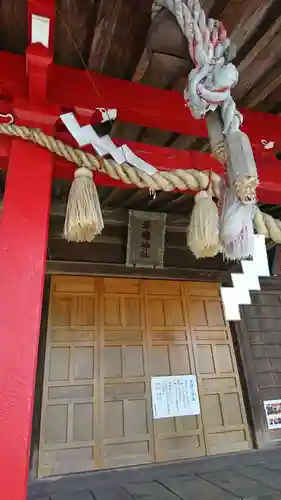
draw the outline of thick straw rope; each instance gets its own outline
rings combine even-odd
[[[238,81],[238,72],[235,66],[230,62],[235,54],[234,49],[221,22],[207,17],[198,0],[155,0],[153,14],[159,7],[165,7],[175,16],[180,27],[189,44],[190,55],[195,67],[189,74],[188,85],[185,94],[189,108],[196,118],[203,118],[208,111],[214,110],[221,105],[221,113],[224,126],[224,132],[227,136],[229,132],[238,130],[242,122],[242,118],[231,95],[231,89]]]
[[[145,188],[152,189],[156,191],[172,191],[175,189],[182,191],[190,190],[197,191],[207,189],[211,181],[214,196],[219,198],[221,177],[214,172],[204,171],[178,169],[170,172],[162,171],[150,176],[141,170],[133,167],[125,163],[120,165],[111,159],[102,159],[102,162],[95,156],[91,154],[67,145],[51,136],[47,135],[39,129],[35,129],[11,124],[0,124],[0,133],[6,135],[18,137],[26,141],[32,142],[79,166],[83,166],[93,171],[100,170],[115,179],[120,180],[124,183],[130,185],[134,185],[140,188]],[[256,211],[254,220],[256,231],[277,243],[281,243],[281,222],[256,208]]]

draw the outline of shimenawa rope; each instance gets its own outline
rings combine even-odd
[[[219,175],[214,172],[193,170],[187,170],[179,169],[172,171],[158,172],[152,176],[150,176],[141,170],[134,168],[127,164],[119,165],[112,160],[103,158],[101,161],[94,155],[72,147],[67,145],[51,136],[47,135],[39,129],[30,128],[13,124],[0,124],[0,134],[21,138],[23,140],[32,142],[73,163],[80,167],[83,166],[93,171],[100,170],[115,179],[119,180],[128,185],[135,185],[140,188],[146,188],[158,191],[172,191],[175,189],[182,191],[191,190],[196,192],[207,188],[211,181],[213,195],[218,198],[220,194],[220,187],[221,179]],[[277,243],[281,243],[281,222],[256,208],[255,217],[254,219],[256,231]]]
[[[234,55],[233,48],[222,23],[211,18],[206,19],[205,13],[198,0],[156,0],[154,9],[157,13],[157,6],[165,7],[175,16],[180,27],[189,44],[190,55],[195,67],[189,74],[188,87],[185,92],[187,104],[195,118],[203,118],[208,111],[214,111],[220,104],[224,126],[224,132],[227,136],[229,132],[239,130],[243,117],[239,112],[231,95],[231,88],[238,82],[238,72],[235,66],[230,61]]]
[[[220,211],[219,222],[217,230],[223,254],[227,259],[238,260],[252,256],[254,239],[253,222],[254,209],[256,204],[256,188],[258,181],[256,166],[250,142],[247,136],[240,129],[242,118],[231,95],[231,90],[238,80],[238,70],[230,61],[234,56],[230,40],[222,23],[211,18],[207,18],[198,0],[156,0],[156,4],[166,8],[175,16],[180,27],[189,44],[189,53],[195,67],[189,74],[188,83],[185,93],[186,103],[194,117],[198,119],[205,117],[208,112],[214,112],[219,106],[221,110],[219,121],[223,121],[220,128],[226,156],[227,175],[225,179],[220,202]],[[192,248],[201,239],[206,241],[206,255],[208,255],[208,231],[201,234],[198,231],[189,235],[189,241],[193,241]],[[213,209],[206,220],[206,227],[213,228],[217,214],[213,205]],[[196,210],[199,226],[200,212],[200,205],[196,204]],[[201,240],[200,247],[204,249],[204,245]],[[203,198],[196,199],[203,202]],[[201,257],[205,256],[203,250]]]

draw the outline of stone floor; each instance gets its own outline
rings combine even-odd
[[[199,459],[177,463],[125,469],[79,474],[35,481],[29,486],[28,500],[180,500],[281,500],[281,449],[266,451],[254,451],[217,457]]]

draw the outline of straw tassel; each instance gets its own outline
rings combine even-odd
[[[80,167],[75,171],[74,178],[69,194],[67,205],[64,229],[64,237],[67,241],[74,242],[89,242],[93,241],[95,237],[101,233],[104,227],[100,204],[96,186],[93,180],[93,176],[92,171],[84,167]]]
[[[219,236],[219,218],[218,209],[216,203],[213,201],[210,189],[206,191],[200,191],[195,197],[195,204],[191,216],[189,227],[188,229],[187,242],[189,248],[196,257],[196,258],[213,257],[220,251]]]

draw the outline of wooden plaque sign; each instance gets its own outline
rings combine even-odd
[[[129,216],[127,249],[126,266],[131,267],[163,268],[164,251],[165,243],[165,228],[166,214],[129,210]]]

